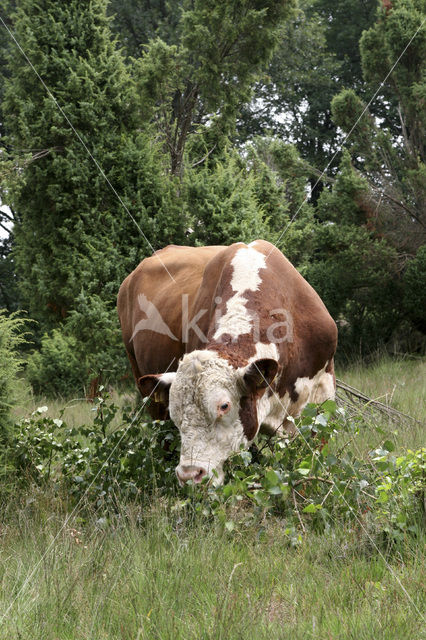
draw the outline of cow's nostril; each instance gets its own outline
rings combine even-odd
[[[184,484],[190,480],[196,483],[200,483],[202,481],[203,477],[207,475],[207,472],[204,468],[195,466],[177,466],[176,473],[178,478],[181,484]]]
[[[205,469],[201,468],[198,471],[197,475],[194,477],[194,481],[198,483],[199,482],[201,482],[206,473]]]

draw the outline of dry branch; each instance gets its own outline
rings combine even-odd
[[[421,422],[409,415],[399,411],[392,407],[379,401],[369,397],[357,389],[346,383],[336,378],[337,394],[337,402],[344,406],[346,409],[359,411],[359,409],[368,410],[372,413],[378,412],[385,416],[391,421],[397,422],[408,421],[421,424]]]

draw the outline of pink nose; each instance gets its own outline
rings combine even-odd
[[[180,483],[184,484],[190,480],[192,480],[196,483],[200,483],[202,481],[203,477],[207,475],[207,471],[203,467],[197,466],[192,466],[179,465],[176,469],[176,474]]]

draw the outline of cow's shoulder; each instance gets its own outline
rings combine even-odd
[[[156,251],[150,256],[144,258],[134,270],[126,277],[119,290],[126,290],[134,284],[150,287],[150,282],[157,290],[175,286],[203,272],[206,265],[215,255],[225,248],[218,246],[193,247],[174,245],[170,245]]]
[[[203,278],[204,269],[211,259],[225,248],[220,246],[194,247],[170,245],[145,258],[123,282],[118,293],[117,307],[125,343],[132,343],[132,350],[146,350],[153,343],[158,349],[163,342],[165,351],[170,348],[170,340],[147,331],[140,331],[135,338],[131,339],[138,324],[146,318],[147,310],[156,309],[174,336],[182,336],[182,323],[183,303],[190,310]]]

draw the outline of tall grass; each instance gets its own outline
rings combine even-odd
[[[169,505],[160,497],[147,502],[123,505],[108,520],[88,508],[71,512],[67,498],[40,486],[13,498],[0,516],[0,640],[235,640],[310,640],[420,640],[423,636],[422,617],[426,610],[423,550],[418,542],[425,538],[410,536],[390,552],[379,550],[358,518],[349,525],[342,518],[322,534],[308,531],[297,545],[285,532],[286,523],[277,518],[258,518],[230,532],[216,520],[209,520],[182,507],[178,492]],[[424,361],[385,361],[363,368],[357,365],[338,373],[345,381],[423,421],[426,409],[420,398],[425,389]],[[386,425],[399,449],[424,445],[424,432],[418,423],[402,422],[400,426]],[[68,404],[64,416],[69,425],[87,422],[92,406],[83,400]],[[23,413],[46,403],[51,416],[57,418],[64,403],[28,396]],[[378,437],[377,431],[367,429],[360,440],[366,452]]]
[[[374,420],[390,432],[397,446],[401,448],[417,448],[425,445],[426,423],[426,358],[392,358],[384,356],[369,365],[361,362],[354,363],[350,366],[337,372],[337,376],[347,383],[358,389],[368,396],[392,407],[412,417],[413,421],[403,420],[398,424],[388,421],[378,413]],[[372,430],[365,433],[365,449],[375,446],[376,436]]]
[[[0,558],[0,639],[63,640],[126,640],[147,639],[218,640],[238,638],[294,640],[312,638],[364,640],[421,638],[419,615],[425,606],[421,554],[408,546],[403,556],[386,560],[363,545],[359,531],[343,529],[320,536],[310,535],[299,549],[290,547],[279,523],[231,535],[216,526],[206,527],[203,521],[190,521],[172,514],[159,503],[143,514],[138,508],[120,514],[112,525],[93,522],[83,528],[77,517],[67,522],[62,514],[46,507],[42,500],[20,509],[11,523],[3,531]]]
[[[16,420],[27,417],[39,407],[46,406],[47,408],[45,415],[52,418],[58,418],[60,414],[70,427],[77,426],[90,423],[93,420],[95,408],[93,402],[83,397],[50,397],[42,395],[35,395],[26,380],[23,377],[19,382],[19,389],[20,403],[13,408],[13,415]],[[110,391],[111,400],[120,408],[124,406],[136,406],[140,399],[137,391],[132,389],[129,393],[120,393],[115,390]],[[117,421],[111,426],[116,426],[119,420],[119,416],[117,416]]]
[[[338,376],[348,383],[361,390],[367,395],[393,407],[421,421],[426,419],[426,359],[408,356],[404,358],[397,358],[383,357],[368,365],[361,362],[355,363],[343,370],[338,372]]]

